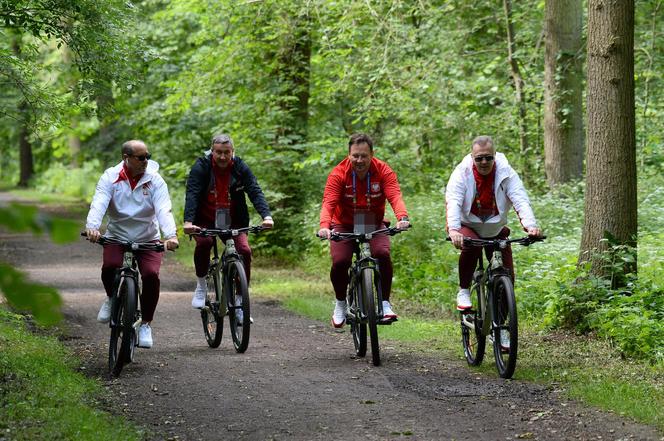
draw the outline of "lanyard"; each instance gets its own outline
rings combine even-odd
[[[352,173],[352,179],[353,199],[354,209],[356,209],[357,205],[356,179],[356,174],[354,170]],[[366,200],[367,204],[367,209],[370,209],[371,202],[370,195],[370,172],[367,172],[366,180],[367,184]]]

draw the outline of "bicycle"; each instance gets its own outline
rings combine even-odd
[[[254,226],[236,229],[202,229],[190,235],[197,235],[205,237],[213,237],[213,254],[206,277],[207,289],[205,305],[201,310],[201,317],[206,341],[211,348],[217,348],[221,343],[223,331],[223,318],[228,314],[230,330],[235,350],[239,353],[245,352],[249,344],[251,319],[250,312],[250,302],[247,279],[242,258],[236,250],[233,237],[243,232],[258,233],[264,229],[260,226]],[[223,242],[225,247],[220,259],[217,242],[217,238]],[[243,317],[242,321],[238,321],[238,310]]]
[[[135,252],[145,250],[164,252],[165,248],[163,243],[150,242],[144,243],[122,241],[101,236],[97,243],[101,245],[110,244],[119,244],[124,248],[123,265],[116,272],[111,299],[111,314],[109,324],[111,330],[108,361],[109,371],[112,376],[119,376],[125,364],[129,363],[134,361],[134,349],[138,344],[137,333],[142,321],[139,302],[141,287]],[[80,234],[87,237],[85,233]]]
[[[471,286],[471,298],[474,306],[460,312],[460,319],[464,352],[468,364],[475,366],[482,364],[485,351],[487,336],[492,343],[496,367],[501,378],[511,378],[516,366],[518,347],[518,327],[517,308],[513,283],[508,270],[503,266],[502,251],[509,244],[515,243],[526,246],[546,239],[527,236],[517,239],[482,239],[464,238],[464,245],[486,248],[492,253],[486,272],[484,268],[484,257],[480,256],[477,269],[474,273]]]
[[[365,357],[367,349],[367,329],[368,327],[371,345],[372,361],[375,366],[379,366],[381,362],[377,325],[390,325],[397,319],[383,320],[382,293],[380,282],[380,273],[377,260],[371,256],[369,242],[376,234],[384,234],[393,236],[404,231],[395,227],[381,229],[368,233],[344,233],[332,232],[330,236],[331,241],[354,240],[360,245],[355,249],[353,261],[349,270],[350,280],[347,295],[347,302],[348,308],[346,320],[350,325],[357,357]]]

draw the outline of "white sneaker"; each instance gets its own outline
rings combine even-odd
[[[207,286],[198,284],[194,292],[191,304],[194,309],[202,309],[205,305],[205,301],[207,294]]]
[[[243,310],[241,309],[235,309],[236,317],[236,324],[239,326],[243,325]],[[242,305],[241,296],[236,296],[235,306],[240,306]],[[250,324],[254,323],[253,319],[250,315]]]
[[[336,328],[340,328],[344,326],[346,320],[347,310],[347,303],[345,300],[341,301],[340,300],[336,300],[335,308],[333,313],[332,320],[332,325]]]
[[[508,330],[506,329],[501,329],[500,338],[500,346],[502,351],[508,352],[510,348],[510,335]]]
[[[138,346],[144,348],[151,348],[153,345],[152,335],[151,331],[151,327],[146,323],[140,325],[138,332]]]
[[[460,289],[457,295],[457,310],[463,310],[470,309],[472,306],[470,295],[470,291],[467,289]]]
[[[398,317],[396,313],[392,310],[390,302],[388,301],[383,300],[382,302],[383,316],[383,320],[385,321],[396,320]]]
[[[108,296],[101,306],[99,312],[98,311],[97,321],[98,321],[102,323],[106,323],[110,321],[111,311],[111,298],[109,297]]]

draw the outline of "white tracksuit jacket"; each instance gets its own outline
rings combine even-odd
[[[118,180],[120,172],[123,167],[123,162],[106,170],[98,181],[87,219],[86,229],[99,229],[102,223],[104,214],[108,213],[109,221],[105,235],[103,236],[120,240],[138,242],[147,242],[160,239],[159,228],[161,227],[164,237],[168,239],[176,236],[176,227],[172,212],[171,202],[166,183],[158,173],[159,165],[150,159],[145,172],[132,192],[129,182],[125,180]]]
[[[518,175],[509,164],[505,156],[501,153],[495,153],[495,162],[496,172],[494,184],[494,192],[496,204],[499,213],[483,222],[480,218],[470,212],[475,197],[476,185],[472,169],[474,161],[469,153],[453,171],[445,190],[446,204],[446,218],[448,230],[457,230],[463,225],[472,229],[481,237],[486,238],[495,237],[507,223],[507,214],[513,205],[524,229],[538,226],[524,186]]]

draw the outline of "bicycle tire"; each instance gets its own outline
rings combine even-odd
[[[367,328],[366,321],[363,321],[362,316],[362,308],[359,306],[361,301],[361,295],[359,285],[355,284],[349,288],[349,293],[347,297],[347,304],[349,305],[351,318],[351,332],[353,339],[355,349],[357,357],[363,357],[366,355],[367,347]]]
[[[204,334],[209,347],[216,348],[220,345],[223,333],[223,316],[220,312],[220,307],[222,300],[222,287],[218,265],[212,265],[206,278],[207,288],[207,294],[205,302],[205,306],[201,311],[201,317],[203,325]]]
[[[515,370],[517,358],[518,346],[518,324],[516,304],[514,289],[511,279],[507,276],[500,276],[494,281],[493,296],[493,319],[494,325],[492,330],[493,336],[494,353],[497,369],[501,378],[511,378]],[[509,337],[509,343],[506,345],[501,339],[502,330],[507,330]]]
[[[379,366],[381,362],[380,357],[380,351],[378,335],[377,322],[376,302],[375,301],[377,294],[373,280],[374,273],[373,269],[366,268],[362,270],[362,288],[364,312],[367,318],[367,323],[371,345],[372,357],[372,361],[375,366]]]
[[[227,299],[230,330],[236,352],[241,353],[245,352],[249,344],[250,332],[250,301],[248,287],[245,270],[241,262],[236,261],[229,264],[226,283],[227,289]],[[243,319],[242,323],[238,323],[236,312],[238,308],[242,310]],[[239,299],[241,304],[237,305]]]
[[[476,366],[480,365],[484,358],[486,343],[486,336],[482,334],[482,329],[483,323],[481,318],[483,314],[481,310],[481,291],[479,285],[474,283],[471,289],[471,299],[475,299],[475,303],[470,312],[461,312],[460,317],[462,336],[462,340],[465,357],[469,365]],[[467,322],[472,320],[472,329],[466,324],[464,324],[464,320]]]
[[[121,277],[117,296],[114,300],[113,316],[114,320],[111,321],[111,334],[109,348],[109,370],[112,376],[119,376],[125,364],[132,361],[132,356],[136,341],[136,333],[133,325],[136,319],[137,311],[137,302],[136,281],[131,277]]]

